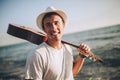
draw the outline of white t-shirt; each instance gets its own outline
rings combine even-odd
[[[29,55],[28,55],[26,64],[25,73],[25,79],[43,80],[74,80],[73,77],[72,69],[73,65],[73,61],[72,50],[68,45],[63,44],[61,49],[59,50],[57,50],[48,45],[44,42],[40,45],[39,45],[37,49],[33,50],[33,52]]]

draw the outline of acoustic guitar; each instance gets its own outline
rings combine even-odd
[[[30,42],[38,45],[42,43],[43,42],[47,41],[47,35],[43,34],[43,33],[38,31],[34,29],[29,27],[23,26],[16,24],[9,24],[8,28],[7,33],[13,36],[26,40]],[[88,57],[94,61],[95,62],[99,62],[103,63],[103,60],[101,58],[94,54],[90,51],[88,56],[86,57]],[[70,45],[76,48],[79,48],[79,46],[73,44],[62,40],[62,43]]]

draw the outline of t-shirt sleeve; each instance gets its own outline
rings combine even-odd
[[[43,72],[42,60],[40,56],[40,55],[37,54],[37,52],[33,54],[30,54],[27,58],[25,70],[25,79],[31,79],[38,80],[42,80]]]

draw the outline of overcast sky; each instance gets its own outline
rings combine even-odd
[[[70,1],[66,0],[0,0],[0,33],[2,33],[6,32],[9,23],[14,23],[23,25],[32,27],[38,30],[37,26],[36,25],[36,18],[39,14],[40,13],[44,11],[48,6],[52,6],[58,9],[65,11],[68,16],[68,24],[66,28],[65,29],[65,33],[69,33],[81,31],[107,26],[109,25],[120,24],[120,0],[68,0]]]

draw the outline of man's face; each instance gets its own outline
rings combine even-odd
[[[55,41],[56,40],[61,40],[62,35],[64,27],[64,24],[60,16],[56,15],[51,15],[50,17],[46,17],[43,22],[44,26],[44,31],[47,33],[48,39]]]

